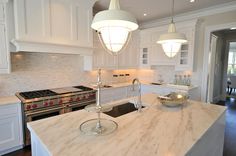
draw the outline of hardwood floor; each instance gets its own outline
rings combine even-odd
[[[31,148],[32,147],[29,146],[25,147],[26,148],[10,153],[2,156],[31,156]]]
[[[236,99],[234,98],[226,98],[226,101],[221,101],[216,104],[227,106],[226,119],[226,123],[225,136],[224,151],[224,155],[222,156],[236,156]]]
[[[227,106],[226,119],[225,139],[224,149],[224,153],[223,156],[236,156],[236,99],[234,98],[227,98],[226,101],[221,101],[216,104],[219,105]],[[10,153],[4,156],[29,156],[31,155],[31,151],[30,147],[28,147],[21,150],[19,150],[15,152]]]

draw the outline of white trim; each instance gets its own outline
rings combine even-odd
[[[204,48],[203,67],[202,77],[201,94],[201,99],[202,101],[206,101],[207,97],[208,79],[208,71],[210,70],[209,67],[208,63],[209,59],[209,52],[210,40],[211,32],[226,29],[236,26],[236,22],[232,22],[234,23],[228,23],[217,25],[211,26],[207,26],[205,30],[205,34],[204,43],[205,43]]]
[[[215,65],[214,67],[216,55],[217,45],[218,37],[216,35],[212,34],[211,33],[210,40],[210,46],[209,53],[211,54],[210,57],[209,62],[210,60],[209,68],[212,70],[209,70],[208,77],[209,77],[208,79],[208,83],[209,87],[206,89],[208,89],[207,91],[208,99],[207,97],[207,102],[214,102],[214,96],[213,94],[214,90],[214,86],[215,76],[214,78],[215,71],[214,73],[215,69]],[[212,50],[214,49],[215,51]],[[214,48],[213,46],[214,44]]]
[[[1,155],[7,154],[18,150],[23,148],[23,145],[19,145],[19,146],[14,147],[10,149],[4,150],[6,151],[1,151],[0,154]]]
[[[0,0],[0,3],[8,3],[8,0]]]
[[[18,51],[38,52],[55,53],[72,54],[88,55],[92,55],[93,53],[93,48],[89,47],[84,47],[72,45],[66,44],[48,43],[49,42],[42,43],[44,42],[25,41],[16,40],[12,40],[11,42],[14,46],[15,45],[17,53]]]
[[[217,5],[210,7],[198,10],[184,13],[176,15],[174,18],[174,21],[177,22],[194,19],[198,18],[215,14],[227,12],[231,11],[236,10],[236,1],[232,1],[234,2],[225,3],[220,5]],[[154,20],[147,22],[140,23],[140,28],[143,29],[159,26],[168,24],[169,22],[170,24],[171,17],[166,17],[168,18],[165,18]]]

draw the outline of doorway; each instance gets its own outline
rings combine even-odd
[[[228,55],[227,72],[227,80],[224,81],[227,81],[227,90],[226,92],[228,93],[228,97],[235,97],[236,99],[236,40],[234,41],[228,41],[227,46]]]
[[[236,51],[236,38],[236,30],[225,29],[225,30],[216,31],[212,32],[211,37],[210,43],[209,62],[209,70],[208,77],[207,98],[207,102],[212,103],[216,103],[219,101],[224,101],[226,97],[230,94],[235,92],[235,98],[236,96]]]

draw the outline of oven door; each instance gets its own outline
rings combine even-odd
[[[59,107],[55,108],[50,108],[42,110],[34,111],[33,112],[31,111],[25,112],[25,117],[24,121],[25,119],[24,130],[24,144],[25,146],[30,145],[30,133],[28,129],[26,123],[27,125],[27,122],[35,121],[38,120],[50,117],[56,116],[64,113],[64,108],[62,107]]]

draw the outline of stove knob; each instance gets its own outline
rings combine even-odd
[[[44,106],[48,106],[48,102],[46,102],[45,101]]]
[[[54,103],[55,102],[51,101],[49,102],[50,106],[54,105]]]
[[[31,105],[27,105],[26,109],[29,110],[31,109]]]
[[[37,106],[38,105],[34,104],[33,103],[32,108],[36,109],[34,108],[37,108]]]
[[[73,102],[73,98],[69,98],[71,99],[68,101]]]
[[[59,104],[62,105],[63,104],[63,100],[59,100]]]

